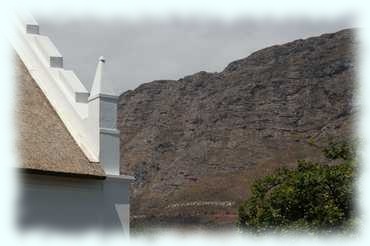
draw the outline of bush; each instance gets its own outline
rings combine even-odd
[[[355,154],[354,144],[347,141],[340,141],[338,142],[330,142],[327,147],[323,150],[324,153],[327,158],[332,160],[337,159],[350,160],[354,158]]]
[[[269,230],[303,229],[310,230],[316,230],[323,229],[328,230],[341,229],[345,229],[353,217],[354,171],[354,167],[353,152],[350,153],[348,145],[343,143],[339,144],[331,144],[323,150],[327,157],[331,159],[343,158],[343,163],[331,166],[307,161],[298,161],[298,167],[292,170],[286,169],[281,169],[276,172],[257,181],[253,184],[251,198],[242,204],[239,209],[238,224],[240,228],[259,232]]]

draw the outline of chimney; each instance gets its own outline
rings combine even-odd
[[[120,157],[119,152],[120,144],[119,131],[116,126],[117,112],[118,95],[116,95],[111,85],[108,81],[104,80],[103,73],[103,68],[105,64],[105,59],[100,56],[98,63],[95,76],[89,98],[88,99],[88,126],[92,139],[93,146],[91,146],[107,175],[120,175]]]

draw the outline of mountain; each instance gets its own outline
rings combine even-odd
[[[123,93],[120,97],[118,123],[121,134],[121,171],[135,176],[136,180],[132,186],[132,200],[131,211],[133,223],[194,224],[211,224],[221,225],[234,223],[238,205],[250,194],[251,183],[257,178],[268,174],[275,169],[283,166],[294,167],[298,159],[309,159],[315,161],[326,161],[320,148],[331,140],[352,137],[353,99],[355,83],[355,62],[354,58],[356,42],[353,30],[348,29],[333,33],[265,48],[252,54],[245,58],[232,62],[221,72],[215,73],[200,72],[177,80],[160,80],[140,85],[137,89]]]

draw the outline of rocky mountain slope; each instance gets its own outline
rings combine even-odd
[[[118,125],[121,132],[121,171],[135,176],[136,180],[132,187],[132,202],[131,213],[134,221],[160,221],[180,223],[233,223],[238,205],[248,196],[251,183],[257,178],[266,175],[276,168],[283,166],[294,166],[297,159],[324,160],[320,147],[333,138],[345,138],[351,135],[351,128],[353,89],[355,85],[354,70],[354,47],[356,43],[353,30],[344,30],[336,33],[295,41],[282,45],[273,46],[256,52],[245,58],[230,63],[222,72],[216,73],[200,72],[176,81],[170,80],[159,80],[144,84],[132,91],[128,91],[120,96]]]

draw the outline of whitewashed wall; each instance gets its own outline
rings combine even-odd
[[[33,230],[39,229],[72,232],[95,230],[111,232],[115,231],[124,233],[128,236],[129,230],[129,211],[128,180],[117,178],[108,178],[104,180],[98,180],[82,178],[62,177],[47,175],[27,174],[23,174],[21,178],[22,183],[19,204],[18,222],[21,227]]]
[[[134,178],[120,174],[119,132],[116,126],[118,96],[103,76],[104,58],[95,59],[98,65],[92,90],[88,91],[72,70],[65,70],[63,64],[63,57],[49,38],[39,33],[39,26],[31,15],[22,15],[14,18],[15,32],[10,38],[12,45],[35,81],[39,86],[76,142],[91,162],[99,162],[107,176],[104,180],[98,180],[62,177],[45,174],[41,175],[25,174],[22,178],[21,182],[20,209],[20,222],[23,227],[49,229],[80,230],[97,229],[102,231],[114,229],[129,233],[129,192],[128,185]]]

